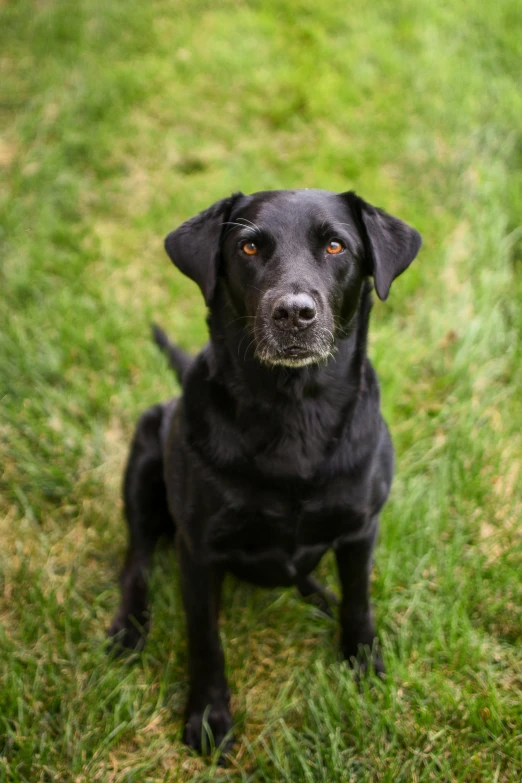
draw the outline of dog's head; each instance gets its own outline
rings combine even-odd
[[[337,337],[345,334],[356,311],[361,285],[365,277],[372,276],[379,299],[386,300],[392,281],[410,265],[420,249],[421,238],[418,232],[400,220],[368,204],[352,192],[337,194],[319,190],[264,191],[247,196],[239,193],[218,202],[168,235],[164,246],[176,266],[200,286],[207,304],[211,310],[217,286],[224,285],[236,318],[252,331],[258,359],[273,365],[302,366],[319,362],[331,355]]]

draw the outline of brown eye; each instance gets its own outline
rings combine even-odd
[[[258,249],[254,242],[245,242],[241,247],[244,253],[250,256],[256,255],[258,251]]]
[[[329,254],[338,254],[344,250],[344,245],[340,241],[333,239],[327,245],[326,249]]]

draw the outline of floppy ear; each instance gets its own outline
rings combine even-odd
[[[217,278],[220,255],[221,240],[224,226],[229,217],[232,206],[241,193],[236,193],[230,197],[221,200],[184,223],[165,238],[165,248],[168,255],[179,270],[198,284],[203,294],[206,304],[209,305],[214,293]]]
[[[381,300],[386,300],[393,280],[409,266],[416,256],[422,244],[421,234],[399,219],[367,203],[353,192],[342,194],[350,205],[358,222],[364,244],[368,267],[368,274],[373,275],[376,292]]]

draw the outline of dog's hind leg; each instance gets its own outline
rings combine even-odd
[[[164,406],[156,405],[146,411],[139,420],[132,444],[124,478],[124,509],[129,531],[129,543],[124,567],[120,579],[122,594],[120,606],[107,634],[114,639],[115,645],[132,649],[140,649],[144,644],[149,625],[148,573],[155,547],[161,536],[174,536],[175,526],[168,510],[165,485],[163,475],[163,463],[160,430],[164,414]]]
[[[311,602],[322,612],[329,617],[333,617],[333,613],[331,607],[332,605],[336,606],[339,604],[339,600],[335,594],[317,582],[315,578],[309,575],[297,581],[297,587],[300,594],[303,598],[310,598]]]

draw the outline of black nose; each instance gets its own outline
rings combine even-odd
[[[310,295],[303,293],[297,294],[289,294],[279,297],[274,304],[272,311],[272,317],[276,325],[282,329],[305,329],[311,325],[315,320],[317,316],[316,304]]]

